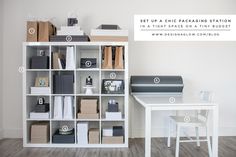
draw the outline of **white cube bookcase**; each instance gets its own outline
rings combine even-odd
[[[129,116],[128,107],[129,90],[128,69],[128,42],[23,42],[23,68],[24,66],[23,75],[23,143],[24,147],[83,147],[87,148],[98,147],[128,147],[128,120]],[[124,69],[102,69],[102,51],[104,46],[120,46],[124,47]],[[53,119],[53,101],[55,96],[72,96],[74,101],[73,110],[73,119]],[[73,46],[75,51],[76,68],[71,70],[63,69],[52,69],[52,52],[65,52],[67,46]],[[77,136],[76,125],[80,122],[88,122],[90,126],[94,126],[99,128],[99,133],[100,137],[99,144],[90,144],[82,145],[78,143]],[[74,77],[74,93],[70,94],[53,94],[53,73],[71,73]],[[97,98],[99,102],[99,119],[77,119],[77,113],[79,109],[78,102],[82,98]],[[48,143],[31,143],[30,138],[30,127],[33,122],[44,121],[49,122],[50,130],[50,137]],[[124,130],[124,143],[120,144],[102,144],[102,128],[108,126],[114,126],[116,125],[123,126]],[[69,125],[75,129],[75,143],[69,144],[57,144],[52,142],[52,137],[56,130],[63,124]],[[124,79],[124,94],[102,94],[102,79]],[[44,97],[47,103],[49,102],[50,119],[31,119],[29,116],[30,112],[33,111],[34,107],[36,104],[38,97]],[[30,69],[30,58],[37,55],[38,50],[44,50],[49,58],[49,69]],[[30,87],[34,86],[36,76],[49,77],[49,86],[52,92],[44,94],[31,94]],[[113,119],[109,120],[104,117],[107,107],[107,102],[109,99],[113,99],[119,102],[119,107],[122,114],[122,119]],[[85,69],[80,68],[80,58],[97,58],[97,68]],[[93,79],[93,83],[95,87],[93,94],[87,96],[84,92],[85,78],[90,75]]]

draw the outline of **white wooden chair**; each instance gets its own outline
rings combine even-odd
[[[172,129],[171,127],[173,122],[176,126],[176,144],[175,157],[179,157],[179,143],[184,142],[196,142],[198,147],[200,147],[200,142],[207,142],[208,146],[208,149],[209,157],[212,157],[212,152],[210,138],[208,126],[208,111],[206,110],[199,110],[201,111],[196,111],[196,115],[194,116],[178,116],[178,112],[176,116],[170,116],[169,128],[168,135],[167,146],[170,147],[171,137],[171,133]],[[187,140],[181,140],[180,137],[180,131],[182,127],[186,128],[188,127],[195,128],[196,135],[196,139],[193,139],[186,134],[186,132],[183,133],[187,136]],[[212,92],[206,91],[202,91],[201,93],[200,91],[200,96],[203,101],[212,101],[213,97],[213,96]],[[205,128],[206,134],[206,138],[204,139],[199,140],[199,128],[201,127]]]

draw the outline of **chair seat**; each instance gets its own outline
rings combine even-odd
[[[195,117],[191,117],[191,116],[189,117],[190,119],[185,118],[185,116],[170,116],[170,117],[177,125],[188,126],[197,127],[206,126],[206,123],[202,121]]]

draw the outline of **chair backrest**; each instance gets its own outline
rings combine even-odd
[[[212,102],[214,97],[214,93],[210,91],[200,91],[200,99],[205,102]],[[198,110],[196,114],[198,119],[204,122],[207,122],[208,118],[209,110]]]

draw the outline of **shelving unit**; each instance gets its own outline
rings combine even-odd
[[[23,64],[24,66],[23,81],[23,141],[24,147],[84,147],[88,148],[97,147],[128,147],[128,97],[129,93],[128,78],[128,42],[25,42],[23,45]],[[103,53],[102,48],[105,46],[120,46],[124,47],[124,69],[102,69],[102,57]],[[59,51],[65,52],[66,46],[73,46],[75,51],[76,68],[71,70],[63,69],[52,69],[52,52]],[[53,102],[55,96],[73,96],[73,119],[54,119],[53,114]],[[99,144],[86,144],[84,145],[78,144],[77,135],[77,123],[81,122],[87,122],[91,125],[99,128]],[[70,94],[53,94],[53,73],[71,73],[74,77],[74,92]],[[99,107],[99,119],[78,119],[77,114],[79,106],[79,98],[97,98]],[[122,125],[124,129],[124,143],[120,144],[102,144],[102,128],[105,126],[113,126],[117,124]],[[39,121],[48,122],[50,127],[49,142],[45,144],[43,143],[31,143],[30,138],[30,128],[33,123]],[[56,130],[63,124],[67,124],[74,128],[75,132],[75,143],[69,144],[56,144],[52,142],[52,137]],[[44,97],[49,104],[50,118],[48,119],[30,119],[29,114],[33,109],[39,97]],[[102,79],[123,79],[125,87],[124,90],[124,94],[102,94]],[[30,87],[34,86],[34,81],[37,76],[45,76],[49,78],[49,86],[52,91],[48,94],[31,94]],[[49,58],[49,69],[30,69],[30,58],[37,55],[38,50],[44,50]],[[107,107],[107,101],[111,98],[116,100],[119,102],[119,106],[123,116],[123,119],[104,119],[104,113]],[[97,58],[97,68],[86,69],[80,68],[80,57]],[[83,87],[85,84],[85,78],[88,76],[92,76],[95,88],[94,90],[94,94],[89,95],[85,94]],[[115,78],[110,78],[111,73],[115,74]]]

